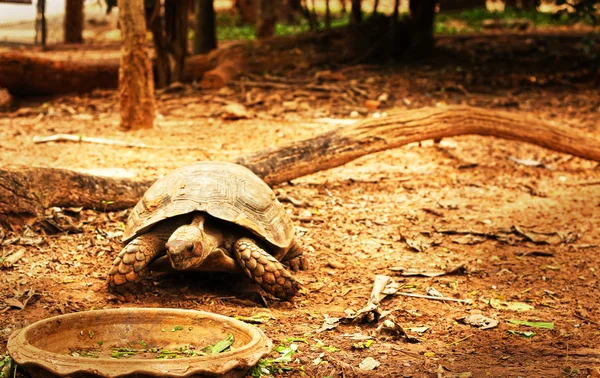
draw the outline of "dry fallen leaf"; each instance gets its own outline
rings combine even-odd
[[[376,368],[380,365],[380,362],[376,360],[372,357],[366,357],[361,363],[360,361],[359,368],[362,370],[372,370]]]
[[[456,319],[458,322],[469,325],[481,329],[490,329],[496,327],[499,323],[499,321],[495,319],[487,317],[481,314],[472,314],[467,316]]]

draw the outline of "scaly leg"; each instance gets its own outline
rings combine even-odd
[[[114,261],[107,278],[109,290],[123,294],[127,292],[135,292],[139,285],[142,279],[142,275],[147,268],[148,264],[163,253],[168,236],[156,233],[148,232],[137,237],[127,244],[122,250]]]
[[[248,238],[241,238],[233,245],[233,253],[236,259],[242,268],[250,278],[254,280],[259,286],[267,292],[281,299],[287,300],[296,295],[299,288],[299,284],[287,269],[276,259],[270,254],[256,244],[256,242]]]

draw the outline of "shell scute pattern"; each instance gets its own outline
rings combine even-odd
[[[162,220],[196,211],[203,211],[217,218],[237,224],[248,229],[268,242],[280,248],[290,247],[294,237],[293,226],[283,207],[276,198],[269,186],[247,168],[230,163],[218,162],[200,162],[174,171],[155,182],[134,209],[128,221],[123,240],[127,241],[144,232]]]

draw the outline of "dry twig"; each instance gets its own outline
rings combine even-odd
[[[34,136],[33,141],[34,143],[63,142],[63,141],[70,142],[80,142],[100,144],[135,148],[162,149],[180,150],[178,149],[191,149],[196,150],[202,148],[194,146],[163,146],[149,145],[139,142],[130,142],[93,137],[88,137],[70,134],[57,134],[45,137]]]

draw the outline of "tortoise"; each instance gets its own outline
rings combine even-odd
[[[164,266],[166,258],[173,269],[218,272],[243,272],[267,292],[286,301],[297,294],[299,284],[285,266],[294,271],[308,269],[308,264],[301,248],[295,240],[293,225],[285,210],[269,186],[251,171],[240,165],[224,162],[198,162],[175,170],[155,182],[136,205],[128,218],[122,240],[128,243],[117,256],[107,277],[109,290],[123,294],[135,292],[138,288],[144,272],[161,260]]]

